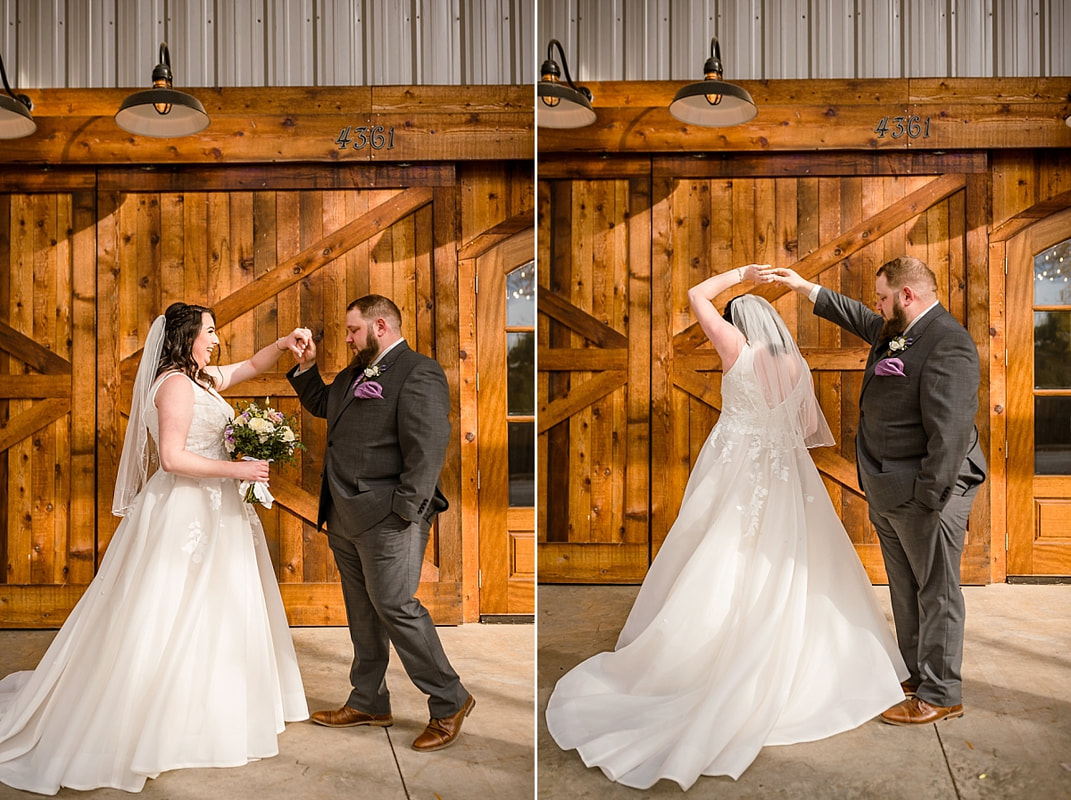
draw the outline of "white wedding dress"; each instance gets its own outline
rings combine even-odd
[[[562,749],[577,749],[586,765],[600,767],[610,779],[641,790],[666,777],[687,790],[701,774],[739,777],[763,747],[815,740],[854,728],[904,699],[899,681],[909,675],[865,573],[804,444],[781,407],[770,408],[756,375],[754,349],[747,345],[723,379],[723,410],[691,473],[678,516],[647,575],[613,652],[597,653],[560,679],[545,710],[549,732]]]
[[[0,681],[0,782],[19,789],[54,795],[61,786],[85,790],[104,786],[139,792],[148,778],[176,768],[237,766],[278,754],[277,737],[286,722],[307,719],[308,713],[298,665],[276,579],[256,511],[243,502],[233,479],[192,479],[158,470],[148,481],[115,532],[97,574],[35,670],[12,674]],[[195,388],[195,406],[186,449],[212,459],[227,459],[222,434],[234,411],[219,394]],[[158,421],[154,405],[147,413],[149,432],[158,440]]]

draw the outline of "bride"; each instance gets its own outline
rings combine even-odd
[[[643,790],[665,777],[687,790],[701,774],[739,777],[763,747],[815,740],[856,727],[905,698],[899,682],[909,675],[864,571],[806,448],[834,443],[816,399],[808,367],[780,316],[766,300],[747,294],[731,300],[722,319],[711,300],[738,282],[759,280],[759,266],[750,264],[709,278],[691,289],[688,296],[698,321],[723,360],[723,410],[695,462],[677,518],[646,577],[613,652],[598,653],[560,679],[545,710],[548,730],[562,749],[576,749],[587,766],[598,766],[612,780]]]
[[[175,768],[236,766],[278,754],[277,736],[289,722],[308,718],[304,692],[281,598],[257,513],[239,495],[236,481],[267,481],[267,461],[231,462],[224,448],[223,431],[235,413],[217,392],[271,368],[286,349],[300,356],[312,333],[299,328],[238,364],[208,367],[218,340],[211,310],[175,302],[151,326],[137,374],[112,508],[122,518],[94,579],[34,671],[14,673],[0,681],[0,782],[19,789],[54,795],[61,787],[86,790],[104,786],[140,792],[146,779]],[[160,469],[147,479],[148,465],[158,453]]]

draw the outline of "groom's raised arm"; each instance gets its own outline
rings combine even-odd
[[[883,318],[861,302],[806,280],[793,270],[779,267],[761,271],[760,281],[765,282],[779,283],[807,297],[814,305],[815,315],[833,322],[872,345],[878,341],[883,324]]]

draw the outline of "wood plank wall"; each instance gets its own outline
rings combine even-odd
[[[7,170],[0,180],[0,446],[0,552],[6,569],[0,590],[0,625],[41,627],[61,623],[91,578],[119,521],[110,515],[111,495],[140,348],[152,319],[176,299],[215,307],[223,360],[240,360],[301,323],[315,329],[322,370],[331,376],[350,359],[344,340],[345,305],[353,298],[373,291],[393,297],[403,311],[403,332],[414,348],[442,363],[452,390],[451,442],[443,475],[444,490],[457,503],[441,517],[429,547],[420,593],[440,624],[478,619],[477,542],[466,521],[476,508],[461,501],[462,485],[474,478],[463,473],[460,312],[473,301],[458,280],[458,250],[506,221],[532,220],[532,163],[506,161],[392,166],[238,166],[218,168]],[[272,477],[279,505],[260,513],[292,623],[341,624],[342,608],[333,558],[314,525],[325,425],[302,411],[282,373],[290,366],[284,356],[277,368],[226,393],[232,402],[267,397],[282,410],[299,414],[307,450],[299,464],[280,468]]]
[[[970,329],[984,364],[977,422],[991,466],[991,476],[974,506],[963,567],[965,582],[1003,581],[1006,522],[1004,493],[1002,276],[1003,252],[989,231],[1019,229],[1053,206],[1067,207],[1070,172],[1059,150],[933,153],[831,153],[768,155],[745,153],[713,159],[636,154],[593,160],[567,154],[540,156],[540,410],[556,412],[540,422],[540,576],[542,581],[605,582],[642,579],[646,566],[639,556],[654,556],[676,514],[688,472],[718,413],[720,363],[691,317],[685,290],[709,274],[753,261],[792,267],[823,285],[869,302],[877,267],[904,252],[925,260],[938,276],[940,299]],[[818,395],[838,442],[834,448],[813,452],[834,503],[873,580],[885,579],[880,554],[855,477],[853,443],[866,347],[839,329],[814,317],[805,298],[761,290],[785,318],[815,370]],[[650,435],[650,454],[615,449],[612,460],[591,455],[616,441],[613,413],[599,404],[623,403],[641,385],[630,373],[626,388],[608,390],[613,373],[626,367],[608,357],[599,325],[624,333],[631,348],[637,340],[649,343],[649,394],[639,393]],[[637,472],[651,482],[648,508],[621,503],[596,525],[594,494],[603,483],[621,487]],[[626,277],[635,263],[651,283],[625,324],[603,297],[628,298]],[[648,206],[621,212],[626,183],[645,176],[652,181]],[[626,557],[629,541],[641,546]]]

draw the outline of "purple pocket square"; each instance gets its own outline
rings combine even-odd
[[[905,377],[903,361],[899,358],[893,357],[883,359],[877,362],[875,366],[875,375],[882,376],[898,376]]]
[[[381,383],[373,381],[365,381],[356,385],[353,393],[355,398],[360,399],[377,399],[383,396]]]

